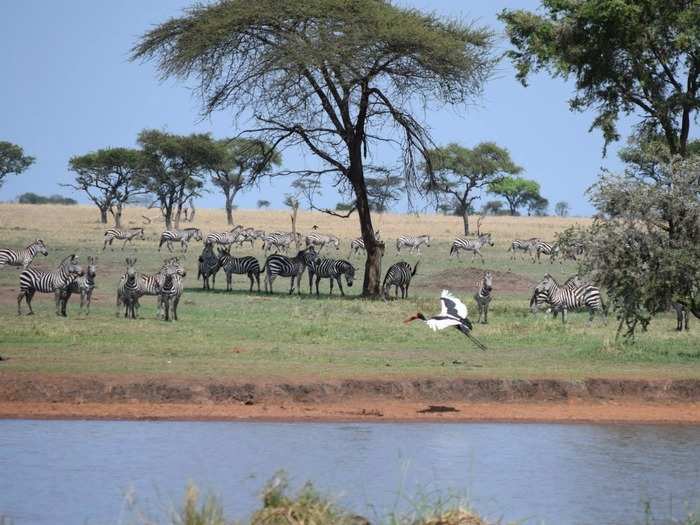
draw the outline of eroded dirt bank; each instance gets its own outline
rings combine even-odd
[[[16,375],[3,374],[0,378],[0,417],[59,418],[162,419],[396,420],[509,421],[632,421],[700,424],[700,380],[632,380],[590,379],[582,381],[479,379],[418,379],[407,381],[377,380],[354,380],[298,383],[230,382],[173,379]]]

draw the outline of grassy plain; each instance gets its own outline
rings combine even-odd
[[[455,216],[386,214],[376,216],[376,226],[389,247],[382,268],[402,259],[414,264],[418,256],[396,253],[395,238],[400,234],[432,234],[434,242],[424,250],[409,300],[384,302],[359,300],[364,258],[352,258],[359,275],[347,298],[328,297],[328,283],[321,284],[321,299],[308,295],[308,280],[304,277],[301,297],[287,295],[288,279],[277,279],[275,296],[247,292],[248,278],[238,275],[231,293],[225,292],[225,277],[220,273],[215,292],[203,292],[196,278],[196,260],[202,245],[194,242],[186,256],[186,288],[176,324],[155,319],[155,298],[143,298],[140,319],[133,321],[115,317],[115,289],[127,255],[137,255],[139,271],[154,272],[167,253],[155,250],[164,224],[155,211],[129,207],[125,213],[126,226],[144,226],[147,239],[122,252],[119,245],[102,253],[103,225],[97,221],[96,208],[2,204],[0,208],[0,247],[22,247],[39,236],[49,247],[49,256],[35,259],[36,267],[53,268],[68,253],[99,256],[97,284],[90,316],[78,314],[78,298],[72,298],[67,319],[55,317],[52,296],[38,294],[34,300],[35,316],[17,316],[18,269],[0,267],[0,371],[61,374],[155,375],[238,380],[308,380],[342,378],[478,377],[579,379],[587,377],[700,378],[700,335],[694,325],[689,332],[677,333],[672,314],[661,315],[633,346],[616,345],[614,317],[605,325],[599,320],[587,327],[587,313],[571,314],[568,326],[544,314],[532,315],[528,310],[529,289],[547,270],[562,279],[576,271],[573,263],[534,264],[528,260],[511,260],[506,250],[512,238],[538,236],[548,240],[569,224],[586,223],[588,219],[488,217],[481,228],[494,234],[495,246],[484,248],[485,263],[448,257],[450,243],[461,231],[461,220]],[[400,322],[419,309],[429,315],[437,310],[439,290],[447,284],[469,306],[471,317],[475,317],[474,293],[478,276],[484,268],[497,271],[489,325],[477,325],[474,334],[490,348],[481,353],[459,333],[434,333],[418,322],[408,327]],[[356,218],[342,220],[316,213],[301,212],[298,229],[306,233],[314,224],[342,238],[341,250],[331,255],[347,258],[350,239],[360,235]],[[236,222],[268,230],[289,230],[289,214],[283,211],[240,211],[235,214]],[[194,224],[206,232],[226,230],[223,210],[199,210]],[[254,249],[244,248],[238,252],[263,257],[259,244]],[[157,219],[145,226],[142,215]]]

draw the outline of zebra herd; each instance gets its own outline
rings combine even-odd
[[[584,255],[585,251],[585,246],[579,242],[575,243],[564,254],[558,244],[544,241],[539,238],[534,237],[527,239],[516,239],[512,241],[508,250],[511,254],[511,260],[515,259],[516,252],[521,252],[521,260],[526,254],[531,256],[533,263],[541,263],[541,255],[549,256],[550,263],[552,263],[558,258],[560,263],[566,258],[574,260]]]

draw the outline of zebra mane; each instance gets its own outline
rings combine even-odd
[[[44,246],[44,241],[41,239],[36,239],[36,240],[25,247],[25,249],[28,249],[32,247],[33,246],[40,245]]]
[[[64,258],[59,265],[59,268],[63,268],[76,259],[76,258],[75,254],[71,254]]]

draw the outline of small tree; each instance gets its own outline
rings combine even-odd
[[[502,215],[503,213],[504,203],[501,201],[495,200],[486,202],[482,208],[482,214],[487,215]]]
[[[75,183],[62,185],[84,192],[100,211],[100,223],[107,223],[107,212],[111,213],[114,219],[116,228],[120,228],[123,206],[136,196],[147,191],[137,185],[138,173],[143,161],[142,153],[138,150],[123,148],[108,148],[89,153],[84,155],[72,157],[69,161],[69,168],[76,173]]]
[[[178,228],[181,214],[188,200],[201,195],[204,176],[222,163],[221,149],[213,146],[213,142],[208,134],[195,134],[187,136],[180,136],[156,130],[143,130],[138,137],[138,142],[143,149],[144,161],[137,181],[141,187],[155,195],[155,202],[159,203],[167,228]]]
[[[532,215],[539,216],[546,216],[548,211],[549,203],[548,199],[545,198],[538,194],[532,194],[527,197],[526,204],[528,211],[528,216]]]
[[[233,203],[237,193],[251,187],[258,176],[268,172],[274,165],[281,165],[281,157],[279,153],[271,151],[271,146],[259,140],[240,138],[218,141],[221,152],[222,162],[211,171],[211,179],[213,184],[222,190],[225,196],[225,206],[228,225],[233,225]]]
[[[23,149],[19,146],[9,142],[4,141],[0,141],[0,187],[2,187],[5,177],[10,174],[20,174],[35,162],[35,158],[30,156],[25,156]]]
[[[292,226],[293,241],[294,241],[297,251],[300,247],[300,245],[297,236],[297,227],[296,229],[298,211],[300,203],[298,199],[295,195],[287,194],[285,196],[284,204],[290,208],[292,212],[290,218]]]
[[[555,214],[560,217],[567,217],[569,213],[570,208],[568,202],[564,201],[560,201],[556,203],[555,208]]]
[[[383,213],[389,210],[392,204],[399,200],[405,188],[405,177],[394,175],[388,168],[378,167],[373,170],[377,175],[373,177],[368,177],[366,182],[367,186],[367,192],[370,203],[370,208],[379,213]]]
[[[539,197],[540,186],[537,182],[532,180],[514,177],[505,177],[498,181],[488,185],[488,191],[492,193],[503,197],[508,204],[512,216],[517,215],[518,209],[526,205],[530,202]]]
[[[269,208],[271,204],[270,201],[266,200],[258,200],[257,203],[257,208],[260,209],[265,208]]]
[[[435,177],[431,180],[429,188],[432,192],[449,194],[455,201],[455,207],[462,215],[464,227],[464,234],[469,235],[469,225],[468,214],[474,200],[480,198],[476,191],[501,181],[507,175],[516,175],[522,171],[521,167],[513,163],[507,150],[502,148],[491,142],[484,142],[471,149],[453,143],[443,148],[434,149],[430,151],[430,156],[435,173]]]

